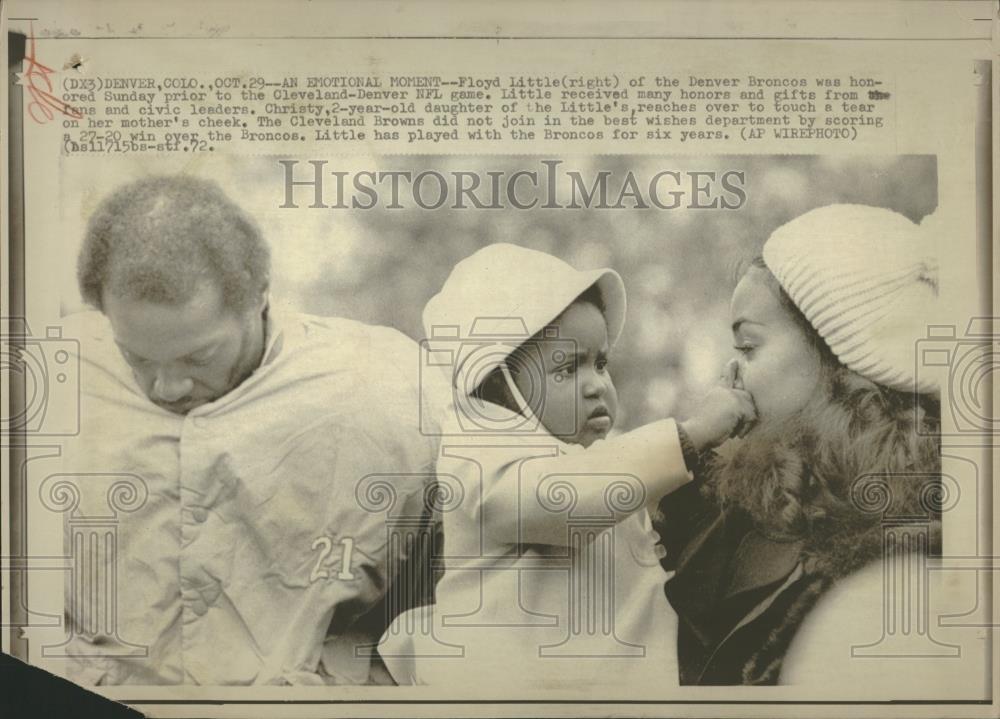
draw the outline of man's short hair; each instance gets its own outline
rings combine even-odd
[[[258,227],[251,217],[229,199],[215,182],[184,175],[147,177],[122,186],[104,200],[91,217],[78,261],[78,281],[83,299],[102,311],[105,289],[120,297],[163,304],[177,305],[188,302],[204,280],[214,281],[221,291],[225,308],[238,311],[247,309],[260,300],[269,285],[270,253]]]

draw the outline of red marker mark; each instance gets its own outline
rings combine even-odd
[[[26,85],[28,92],[32,99],[28,106],[28,113],[35,122],[42,124],[49,122],[54,118],[54,111],[75,119],[82,119],[83,113],[79,110],[69,105],[53,94],[53,87],[49,76],[54,70],[36,61],[35,56],[35,39],[32,26],[28,50],[25,57],[26,69],[22,76],[22,84]]]

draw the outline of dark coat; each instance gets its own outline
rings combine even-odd
[[[762,685],[778,683],[783,659],[800,625],[816,603],[841,574],[860,568],[817,562],[804,542],[779,542],[762,535],[744,514],[736,511],[721,512],[699,495],[697,486],[691,485],[669,496],[661,507],[664,516],[659,530],[666,546],[665,568],[677,572],[665,585],[666,596],[679,615],[678,655],[682,685]]]

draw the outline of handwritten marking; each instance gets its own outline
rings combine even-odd
[[[26,69],[22,76],[22,80],[27,80],[26,88],[33,101],[28,105],[28,114],[36,123],[45,124],[54,118],[54,111],[74,119],[83,119],[83,112],[69,105],[53,94],[53,86],[49,76],[55,71],[36,60],[35,49],[35,38],[32,24],[29,41],[28,50],[25,57]]]

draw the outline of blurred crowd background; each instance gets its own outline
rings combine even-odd
[[[628,316],[622,339],[612,354],[611,368],[621,399],[620,430],[665,416],[685,416],[733,353],[729,327],[729,300],[740,268],[757,254],[773,229],[810,209],[833,203],[857,203],[891,208],[918,222],[937,207],[937,160],[932,156],[736,156],[678,157],[642,156],[561,157],[564,167],[592,178],[603,169],[619,177],[631,170],[639,179],[663,170],[745,172],[746,203],[739,209],[577,209],[491,210],[418,208],[357,210],[308,208],[302,198],[298,209],[280,209],[284,199],[284,168],[272,156],[169,159],[157,164],[129,159],[66,164],[62,182],[62,218],[71,248],[66,255],[64,313],[83,308],[73,278],[76,250],[94,205],[121,182],[153,172],[187,172],[215,180],[259,222],[273,250],[273,301],[284,309],[346,317],[396,327],[417,340],[422,338],[421,311],[427,300],[438,291],[454,264],[484,245],[504,241],[552,253],[579,268],[612,267],[623,276],[628,292]],[[346,158],[330,156],[326,170],[364,170],[514,172],[520,169],[540,170],[540,158],[509,156],[391,156]]]

